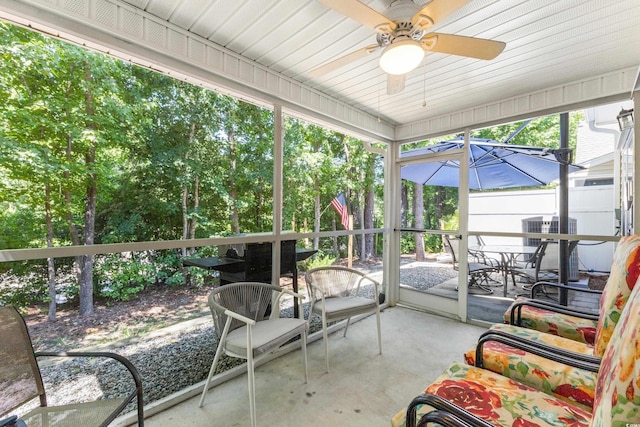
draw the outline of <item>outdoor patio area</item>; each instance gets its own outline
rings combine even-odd
[[[463,352],[472,347],[484,328],[401,307],[386,308],[381,314],[383,349],[382,356],[377,353],[375,315],[354,323],[350,328],[347,337],[343,338],[341,330],[329,336],[329,345],[331,369],[329,373],[325,372],[324,354],[320,333],[315,334],[316,341],[308,344],[309,381],[304,385],[301,353],[299,349],[270,361],[256,369],[256,393],[258,425],[298,426],[388,426],[392,416],[404,407],[454,360],[462,360]],[[248,404],[247,375],[243,374],[229,381],[211,388],[206,398],[203,408],[198,408],[202,383],[182,392],[189,398],[173,407],[179,393],[147,407],[146,425],[151,427],[219,425],[242,426],[250,424]],[[121,419],[117,425],[128,425]]]

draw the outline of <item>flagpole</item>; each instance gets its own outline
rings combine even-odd
[[[348,238],[348,268],[352,268],[352,264],[353,242],[353,235],[349,233]],[[348,224],[349,225],[348,229],[351,230],[353,229],[353,215],[349,215],[349,219]]]
[[[328,208],[330,205],[331,207],[331,201],[321,212],[319,216],[321,217]]]

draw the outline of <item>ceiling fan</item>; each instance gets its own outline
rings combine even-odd
[[[313,69],[310,73],[310,77],[319,77],[364,57],[382,48],[379,64],[382,70],[387,73],[387,94],[400,93],[404,88],[406,74],[416,68],[422,61],[426,51],[450,54],[486,60],[491,60],[500,54],[506,46],[505,42],[442,33],[430,32],[431,28],[437,25],[453,12],[469,3],[472,0],[432,0],[421,8],[410,0],[394,0],[384,15],[357,0],[318,0],[324,5],[372,29],[377,32],[376,43],[360,49]]]

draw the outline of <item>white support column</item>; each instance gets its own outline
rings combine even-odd
[[[400,167],[397,162],[399,154],[399,146],[396,144],[387,144],[387,152],[384,159],[384,228],[389,231],[384,235],[383,274],[383,283],[387,286],[386,295],[386,301],[392,306],[396,304],[399,300],[400,234],[397,230],[400,226],[399,222],[400,192]]]
[[[458,275],[458,315],[461,321],[466,322],[467,318],[468,286],[468,224],[469,202],[469,166],[470,136],[470,129],[467,128],[464,133],[465,145],[464,143],[462,159],[460,159],[458,209],[459,207],[459,232],[462,237],[459,246]]]
[[[633,142],[633,161],[634,165],[633,170],[633,203],[632,232],[636,233],[636,228],[640,229],[637,225],[637,223],[640,219],[640,203],[638,203],[638,197],[640,197],[640,126],[638,126],[638,117],[640,114],[640,72],[632,95],[634,103],[634,119]]]
[[[280,238],[282,230],[283,183],[284,127],[284,119],[281,105],[276,104],[274,107],[274,137],[273,160],[273,230],[276,238],[272,251],[272,283],[278,284],[280,279],[280,274],[281,242]]]

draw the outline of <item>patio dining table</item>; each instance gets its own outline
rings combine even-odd
[[[512,267],[517,256],[522,255],[531,255],[535,253],[537,249],[537,246],[522,245],[470,245],[468,249],[471,252],[478,252],[483,254],[486,256],[487,254],[500,255],[499,259],[494,258],[499,262],[499,268],[503,276],[503,297],[507,296],[509,269]]]

